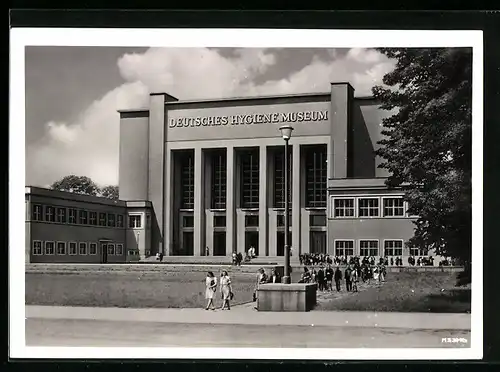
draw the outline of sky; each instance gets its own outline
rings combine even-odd
[[[147,107],[149,92],[167,92],[180,100],[321,92],[329,92],[331,82],[350,82],[355,89],[355,96],[370,96],[372,86],[382,83],[382,77],[394,67],[393,62],[373,49],[289,49],[225,48],[150,48],[43,46],[34,46],[25,48],[26,146],[26,185],[47,187],[55,181],[69,174],[91,177],[98,185],[118,185],[119,116],[116,110]]]

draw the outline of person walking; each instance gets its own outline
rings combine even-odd
[[[223,303],[221,309],[222,310],[230,310],[230,300],[232,299],[233,295],[230,278],[227,272],[227,271],[224,270],[221,275],[220,284]]]
[[[326,285],[326,289],[330,291],[333,291],[332,283],[333,279],[334,272],[330,265],[329,264],[327,268],[325,271]]]
[[[358,286],[357,286],[359,279],[358,270],[355,268],[352,272],[352,289],[354,292],[358,292]]]
[[[323,268],[324,267],[320,267],[317,274],[318,284],[318,288],[320,291],[324,291],[326,286],[325,283],[325,274]]]
[[[336,284],[336,288],[338,292],[339,290],[340,292],[341,288],[342,273],[340,270],[338,266],[337,265],[334,275],[335,282]]]
[[[350,265],[348,265],[345,271],[345,277],[346,287],[346,291],[350,292],[352,289],[352,281],[351,283],[352,277],[352,271]]]
[[[206,281],[206,289],[205,296],[208,301],[205,310],[215,310],[214,301],[215,294],[217,286],[217,279],[214,275],[210,270],[207,274]]]

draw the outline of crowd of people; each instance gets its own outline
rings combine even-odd
[[[330,256],[329,254],[317,253],[307,253],[299,255],[299,260],[301,265],[308,266],[331,265],[338,265],[342,266],[353,265],[357,262],[363,262],[372,266],[376,265],[377,258],[373,256],[366,256],[362,257],[356,256]],[[434,266],[434,259],[432,256],[415,258],[414,256],[408,256],[408,264],[411,266]],[[402,257],[380,257],[379,260],[382,260],[385,266],[403,266],[403,261]],[[442,260],[439,266],[444,266],[446,260]]]

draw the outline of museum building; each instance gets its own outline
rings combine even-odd
[[[102,261],[105,249],[107,262],[123,262],[146,258],[160,252],[167,256],[229,256],[234,252],[244,253],[252,246],[260,257],[284,256],[284,237],[285,145],[278,128],[286,124],[293,127],[288,154],[290,227],[288,232],[294,258],[303,253],[328,253],[332,255],[391,256],[423,256],[428,252],[405,248],[404,244],[413,234],[413,216],[408,215],[402,191],[385,187],[386,171],[377,167],[381,161],[374,152],[381,137],[382,119],[387,114],[372,97],[354,97],[354,90],[349,83],[332,83],[330,92],[321,93],[189,101],[181,101],[166,93],[150,93],[149,107],[120,111],[119,186],[119,201],[34,188],[27,189],[27,251],[36,262],[56,260],[57,254],[43,260],[46,238],[55,244],[48,252],[58,251],[58,241],[66,243],[66,248],[86,242],[87,255],[84,259],[64,258],[70,261]],[[58,223],[57,216],[62,206],[73,222]],[[55,237],[57,229],[64,229],[64,237]],[[38,211],[40,220],[34,219],[35,207]],[[78,211],[87,211],[82,221]],[[95,255],[90,260],[90,244]]]

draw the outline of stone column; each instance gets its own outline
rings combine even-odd
[[[267,196],[268,191],[267,184],[268,186],[267,167],[267,146],[261,145],[259,148],[259,173],[260,177],[259,182],[259,255],[264,256],[270,254],[267,248],[268,242],[268,229],[267,225],[268,217],[268,207],[267,202],[268,194]]]
[[[235,168],[235,151],[233,146],[229,146],[227,149],[227,166],[226,205],[226,254],[230,255],[234,252],[236,252],[235,239],[235,233],[234,235],[235,227],[235,177],[236,173]]]
[[[164,205],[164,214],[165,218],[164,225],[164,239],[163,252],[166,257],[172,255],[172,242],[173,238],[172,233],[172,221],[174,206],[172,202],[172,198],[174,193],[174,189],[172,181],[173,164],[172,153],[168,146],[165,146],[165,151],[164,178],[165,182]]]
[[[300,227],[301,223],[301,193],[304,191],[301,187],[301,159],[300,144],[294,144],[292,150],[292,191],[292,243],[293,253],[292,259],[298,258],[301,246],[301,231]]]
[[[194,165],[194,256],[201,256],[204,249],[205,237],[205,224],[204,191],[205,182],[204,177],[204,150],[199,147],[195,148]]]

